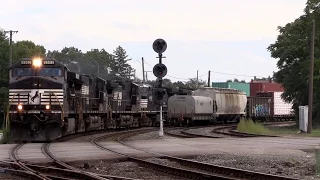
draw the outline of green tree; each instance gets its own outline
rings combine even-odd
[[[9,42],[7,37],[2,29],[0,29],[0,87],[4,87],[7,86],[8,81],[8,77],[9,61]]]
[[[88,71],[84,73],[89,74],[95,74],[99,73],[99,76],[105,79],[109,79],[109,71],[110,65],[113,59],[112,60],[112,55],[110,54],[104,49],[98,50],[100,49],[92,49],[92,50],[85,53],[84,56],[84,61],[86,65],[86,67],[84,70]]]
[[[3,111],[5,108],[8,101],[8,80],[9,58],[9,42],[7,37],[4,32],[4,30],[0,29],[0,111]],[[3,125],[1,124],[0,124],[1,127]]]
[[[111,61],[110,66],[112,75],[114,75],[118,76],[122,78],[127,78],[132,75],[133,68],[127,63],[127,62],[131,60],[132,59],[128,59],[127,60],[128,56],[125,50],[120,46],[118,46],[113,52],[113,61]]]
[[[18,61],[22,58],[26,58],[38,56],[40,57],[44,57],[46,52],[46,49],[41,45],[37,45],[33,42],[28,40],[23,40],[25,41],[19,41],[13,44],[13,63],[17,62]]]
[[[196,89],[201,87],[205,87],[207,85],[206,81],[204,81],[200,79],[199,78],[197,82],[197,78],[190,78],[189,81],[185,82],[184,85],[185,83],[185,88],[192,89]]]
[[[81,70],[86,69],[85,67],[81,67],[85,65],[83,58],[84,55],[83,55],[82,51],[77,48],[73,47],[65,47],[60,51],[55,50],[53,51],[48,51],[48,56],[50,56],[54,58],[58,61],[67,66],[69,69],[71,71],[79,73],[82,73]]]
[[[312,19],[316,19],[316,36],[317,38],[315,44],[315,60],[314,89],[314,113],[315,123],[319,123],[320,115],[319,107],[320,109],[320,77],[319,73],[320,53],[319,49],[320,31],[320,12],[319,8],[320,0],[308,0],[305,10],[305,13],[298,18],[293,22],[287,24],[283,27],[278,27],[279,33],[277,41],[269,46],[267,50],[271,52],[271,57],[278,59],[277,66],[279,71],[274,73],[274,77],[275,81],[282,84],[285,89],[283,96],[283,99],[293,103],[293,108],[297,111],[299,105],[308,105],[308,82],[310,59],[310,41],[312,25],[311,23]]]

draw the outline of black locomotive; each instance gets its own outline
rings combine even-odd
[[[82,75],[69,71],[68,68],[56,60],[51,58],[27,58],[21,60],[16,64],[11,67],[9,81],[9,110],[10,132],[12,140],[37,141],[50,141],[65,135],[79,132],[103,129],[126,127],[131,127],[154,126],[159,122],[159,108],[155,101],[154,88],[149,85],[135,83],[129,80],[125,80],[118,82],[103,79],[92,75]]]

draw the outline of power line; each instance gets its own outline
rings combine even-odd
[[[252,75],[246,75],[236,74],[226,73],[214,71],[210,71],[213,73],[219,74],[230,75],[237,76],[248,77],[252,77],[250,78],[255,77]],[[262,76],[256,76],[257,77],[264,77]]]
[[[214,71],[210,71],[211,73],[220,74],[227,75],[236,76],[247,77],[251,78],[255,76],[253,75],[249,75],[237,74],[229,73]],[[168,77],[181,80],[187,80],[187,81],[191,79],[189,78],[184,78],[178,77],[167,75]],[[151,67],[153,67],[153,66],[149,64],[149,63],[144,60],[144,63]],[[208,73],[206,73],[201,75],[198,77],[202,77],[208,75]],[[263,78],[263,76],[257,76],[255,77],[259,77]],[[142,61],[139,60],[135,60],[140,62]]]
[[[202,77],[209,74],[207,73],[201,75],[198,77]]]
[[[181,78],[176,77],[168,75],[166,76],[176,79],[185,80],[189,80],[191,79]]]

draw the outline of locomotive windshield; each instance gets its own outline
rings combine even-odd
[[[42,68],[38,70],[31,68],[27,68],[28,67],[24,68],[14,68],[12,72],[12,76],[16,77],[17,76],[61,76],[62,74],[62,72],[61,68]]]

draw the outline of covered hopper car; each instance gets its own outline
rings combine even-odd
[[[175,125],[184,123],[188,125],[192,125],[195,121],[204,121],[209,121],[213,120],[213,100],[209,97],[198,96],[182,95],[174,95],[176,96],[171,96],[168,100],[168,112],[169,124],[175,124]]]
[[[241,91],[232,89],[216,88],[211,88],[205,87],[194,91],[192,96],[181,96],[177,95],[175,96],[171,96],[168,100],[168,111],[169,123],[174,123],[178,122],[180,123],[187,124],[191,122],[196,121],[204,120],[213,122],[218,121],[222,121],[226,122],[231,121],[238,121],[247,114],[245,111],[247,102],[247,98],[246,94]],[[201,106],[204,110],[199,110]]]

